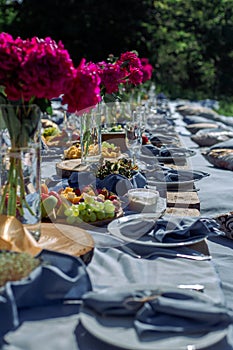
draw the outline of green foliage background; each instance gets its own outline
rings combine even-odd
[[[168,94],[170,98],[180,97],[193,99],[212,98],[233,100],[233,0],[164,0],[160,1],[144,0],[104,0],[100,1],[90,0],[68,0],[64,1],[54,0],[25,0],[21,2],[0,0],[0,30],[8,32],[15,36],[30,37],[35,35],[41,37],[50,36],[56,40],[61,40],[69,51],[74,62],[78,64],[83,56],[89,61],[99,61],[105,59],[111,53],[117,56],[124,50],[138,50],[140,57],[148,57],[155,68],[154,79],[158,89]]]

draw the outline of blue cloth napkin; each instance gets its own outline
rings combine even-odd
[[[108,175],[103,179],[96,178],[94,174],[85,172],[81,172],[77,173],[72,173],[68,181],[70,187],[81,189],[87,185],[91,185],[98,189],[106,188],[107,190],[117,194],[119,197],[123,196],[127,193],[129,189],[134,188],[142,188],[147,184],[146,179],[144,175],[139,172],[135,172],[131,179],[129,179],[122,175],[118,174],[112,174]]]
[[[199,238],[204,238],[210,235],[219,235],[223,233],[219,230],[219,226],[215,220],[206,218],[186,217],[165,216],[158,220],[155,224],[153,235],[157,241],[161,242],[172,243],[182,242]]]
[[[142,154],[147,155],[152,155],[158,157],[158,156],[163,157],[185,157],[193,153],[193,151],[186,148],[177,147],[173,146],[174,147],[164,146],[160,148],[159,148],[151,144],[147,144],[149,145],[144,145],[141,150]]]
[[[156,180],[164,182],[176,182],[183,181],[200,180],[205,177],[209,176],[209,173],[201,171],[192,171],[178,170],[178,171],[174,169],[165,169],[162,171],[157,171],[153,173],[153,180],[156,181]]]
[[[160,152],[160,148],[157,147],[151,144],[147,144],[149,145],[143,145],[141,149],[141,153],[144,155],[153,156],[159,156]]]
[[[98,314],[105,317],[118,316],[126,316],[133,317],[133,324],[140,338],[152,332],[201,333],[219,329],[223,329],[230,325],[233,319],[232,312],[223,306],[222,304],[214,303],[212,299],[201,293],[190,290],[182,290],[178,288],[165,290],[153,289],[144,286],[133,288],[130,285],[126,287],[116,289],[110,288],[97,292],[92,292],[86,293],[83,297],[83,309],[87,308],[92,310]]]
[[[168,142],[170,144],[176,141],[177,141],[179,140],[169,135],[160,134],[158,133],[159,134],[155,134],[150,138],[150,142],[153,144],[154,142],[155,144],[158,143],[164,143],[162,142],[166,143]]]
[[[96,180],[96,177],[94,173],[93,172],[89,172],[83,171],[81,172],[73,172],[69,178],[68,179],[68,183],[70,187],[74,188],[78,188],[81,190],[86,186],[91,184],[95,184]]]
[[[134,321],[134,325],[137,331],[138,335],[142,337],[150,332],[165,332],[188,333],[210,332],[219,329],[223,329],[229,326],[233,319],[233,314],[223,306],[216,304],[210,299],[204,295],[195,291],[186,290],[186,291],[173,290],[161,293],[158,297],[156,295],[146,302],[143,306],[137,313]]]
[[[159,156],[164,157],[185,157],[192,154],[193,152],[194,151],[185,148],[175,147],[172,148],[166,147],[165,146],[160,149]]]
[[[148,219],[140,219],[140,224],[138,220],[126,222],[121,228],[120,226],[120,232],[125,236],[129,238],[135,239],[139,239],[143,241],[150,240],[150,241],[166,243],[177,243],[181,242],[188,241],[200,238],[204,238],[210,235],[217,235],[224,234],[219,229],[219,225],[216,221],[212,219],[191,217],[178,217],[166,215],[164,217],[159,219],[155,221]]]
[[[16,306],[14,302],[14,298],[11,290],[8,285],[5,288],[1,288],[0,291],[0,339],[6,333],[10,330],[18,326],[19,323],[18,318],[18,314]]]
[[[37,256],[41,261],[41,265],[31,272],[29,276],[19,281],[11,282],[7,282],[6,285],[0,293],[0,335],[2,335],[9,330],[14,328],[19,323],[17,310],[24,308],[62,304],[64,300],[79,299],[88,291],[92,290],[91,282],[84,263],[80,258],[65,254],[46,250],[44,250]]]

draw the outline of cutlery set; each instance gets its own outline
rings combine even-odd
[[[139,259],[149,259],[149,258],[161,256],[162,257],[172,257],[188,259],[198,261],[205,261],[213,259],[211,258],[213,257],[209,255],[199,254],[186,254],[168,251],[157,251],[151,252],[147,254],[141,254],[143,255],[138,254],[133,250],[127,246],[126,245],[124,246],[122,245],[120,249],[124,252],[127,253],[132,256]]]

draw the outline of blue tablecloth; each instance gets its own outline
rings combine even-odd
[[[105,287],[138,283],[149,284],[153,283],[164,288],[181,284],[202,284],[206,287],[204,292],[216,301],[224,302],[227,307],[233,309],[233,276],[232,272],[233,250],[233,240],[221,236],[208,239],[208,247],[213,259],[209,261],[193,261],[179,258],[171,259],[163,257],[159,257],[149,260],[135,258],[115,247],[96,248],[92,260],[87,269],[93,285],[93,289],[97,291]],[[7,334],[1,347],[2,350],[40,350],[44,348],[50,350],[118,350],[117,346],[107,345],[88,333],[79,322],[79,302],[72,304],[20,310],[21,326],[15,331]],[[182,139],[185,147],[194,147],[198,154],[190,159],[193,169],[208,172],[210,176],[199,181],[196,185],[201,189],[198,193],[201,204],[201,214],[212,217],[218,214],[233,210],[232,185],[232,172],[215,168],[204,159],[196,146],[190,139],[181,120],[176,119],[177,129],[183,133]],[[233,329],[231,325],[227,336],[219,343],[208,347],[207,350],[233,350]],[[175,248],[180,252],[188,252],[190,248]]]

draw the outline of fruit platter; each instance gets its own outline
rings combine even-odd
[[[85,226],[88,224],[96,226],[102,226],[119,217],[123,215],[123,212],[120,199],[113,193],[104,188],[99,190],[95,189],[90,185],[83,188],[82,191],[71,187],[67,187],[58,191],[50,191],[46,184],[41,184],[41,204],[42,222],[50,222],[63,223],[71,225]]]
[[[103,158],[116,158],[120,157],[121,153],[120,148],[113,143],[110,143],[106,141],[102,142],[102,154]],[[77,159],[81,158],[81,147],[80,143],[77,142],[71,146],[67,149],[64,150],[64,159]],[[90,155],[94,155],[98,153],[98,145],[90,145],[89,148],[89,153]]]
[[[80,138],[80,134],[75,131],[73,131],[71,136],[70,138],[66,130],[60,130],[59,128],[56,124],[52,122],[48,123],[47,119],[45,124],[45,119],[43,124],[42,122],[42,131],[41,136],[44,143],[50,148],[54,147],[65,146],[71,143],[72,142],[77,142]]]

